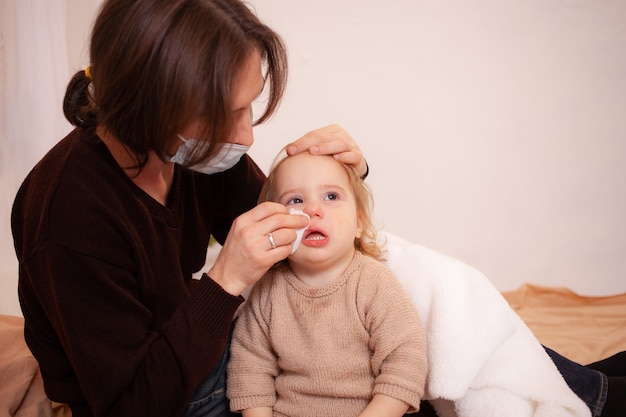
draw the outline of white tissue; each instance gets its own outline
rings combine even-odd
[[[297,234],[296,240],[292,243],[292,249],[291,254],[294,254],[298,248],[300,244],[304,234],[304,232],[308,226],[308,223],[307,226],[303,228],[299,229],[296,230]],[[289,213],[293,215],[301,215],[306,216],[309,220],[310,222],[310,216],[302,211],[293,208],[289,208]]]

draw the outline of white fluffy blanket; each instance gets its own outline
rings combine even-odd
[[[429,368],[425,398],[430,400],[440,417],[589,417],[591,411],[569,388],[548,355],[529,329],[511,308],[495,287],[477,270],[461,262],[382,231],[380,239],[386,239],[388,264],[402,283],[418,309],[427,337]]]

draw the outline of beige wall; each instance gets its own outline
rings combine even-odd
[[[68,63],[71,73],[87,66],[89,61],[89,47],[88,42],[92,24],[100,4],[102,0],[67,0],[67,14],[68,26],[67,30],[68,46]]]
[[[626,291],[626,169],[623,160],[626,155],[626,54],[626,3],[620,0],[591,1],[481,0],[470,2],[446,0],[319,0],[315,1],[251,0],[259,15],[283,36],[290,51],[291,74],[288,92],[277,117],[256,130],[256,143],[251,153],[265,170],[283,144],[314,128],[329,123],[341,123],[359,142],[373,171],[368,181],[375,192],[377,223],[392,233],[461,259],[483,271],[501,290],[512,289],[525,282],[568,287],[584,294],[606,294]],[[68,43],[71,72],[88,64],[86,40],[99,0],[68,0]],[[2,305],[16,306],[13,293]]]
[[[289,92],[279,115],[266,126],[257,129],[257,144],[253,152],[263,164],[269,161],[281,144],[316,126],[334,122],[342,123],[360,143],[373,170],[369,182],[374,190],[379,224],[392,232],[468,262],[483,271],[500,289],[512,289],[525,282],[569,287],[585,294],[604,294],[626,291],[626,118],[623,113],[626,108],[626,3],[620,0],[591,1],[531,0],[479,0],[470,2],[446,0],[341,1],[321,0],[317,2],[254,0],[259,15],[281,32],[290,48],[292,71]]]

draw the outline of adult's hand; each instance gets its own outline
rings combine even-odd
[[[361,176],[365,176],[367,172],[367,165],[365,160],[359,147],[352,137],[339,125],[330,125],[312,131],[306,134],[288,146],[287,149],[288,156],[307,151],[314,155],[331,155],[340,162],[355,166]]]
[[[307,226],[308,220],[305,216],[291,215],[286,207],[280,204],[272,202],[264,202],[235,219],[224,244],[215,262],[208,275],[226,291],[234,295],[240,295],[243,290],[257,281],[268,271],[271,266],[287,257],[291,251],[291,244],[296,238],[296,230]]]

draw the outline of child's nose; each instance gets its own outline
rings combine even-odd
[[[323,210],[321,204],[318,202],[307,202],[302,210],[311,217],[323,217]]]

